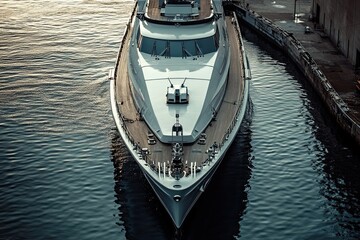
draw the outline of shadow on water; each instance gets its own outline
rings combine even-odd
[[[360,170],[360,153],[359,149],[353,141],[339,128],[334,119],[323,105],[312,86],[306,80],[300,82],[308,94],[307,98],[309,102],[304,104],[313,118],[314,122],[311,126],[315,137],[320,143],[315,145],[313,149],[308,150],[313,151],[320,152],[312,164],[319,176],[320,193],[326,200],[324,208],[324,217],[325,221],[332,225],[336,237],[343,239],[360,239],[360,180],[359,176]]]
[[[125,228],[127,239],[169,239],[173,238],[173,227],[172,222],[166,211],[151,188],[136,162],[128,151],[120,136],[116,130],[113,130],[112,147],[112,161],[114,165],[114,179],[115,183],[114,187],[115,197],[116,198],[115,203],[119,205],[119,219],[117,224]]]
[[[222,163],[219,167],[208,187],[190,213],[183,226],[183,239],[232,239],[239,234],[240,227],[239,223],[245,211],[247,203],[247,190],[249,187],[249,180],[251,176],[251,154],[252,150],[251,141],[252,132],[251,132],[252,108],[252,103],[249,103],[248,112],[234,141],[227,153]]]
[[[343,239],[360,239],[360,180],[359,176],[360,170],[360,151],[358,147],[337,125],[334,119],[323,105],[320,99],[316,94],[314,90],[308,82],[302,82],[303,87],[308,93],[308,98],[311,103],[306,106],[314,119],[313,130],[315,137],[322,143],[316,145],[314,151],[321,152],[316,160],[313,161],[313,167],[318,173],[320,177],[319,183],[320,187],[320,193],[326,200],[326,205],[324,211],[325,219],[332,224],[336,237]]]
[[[324,224],[331,226],[337,238],[344,239],[360,239],[360,180],[359,176],[360,170],[360,151],[358,147],[339,127],[311,85],[295,65],[286,55],[263,38],[259,37],[246,27],[242,27],[243,38],[253,43],[272,57],[285,65],[287,70],[298,82],[305,91],[306,96],[301,98],[304,106],[311,115],[305,117],[318,143],[308,150],[317,153],[317,158],[312,161],[312,165],[319,176],[319,186],[320,190],[319,195],[324,197]]]
[[[175,228],[168,214],[146,180],[137,164],[128,151],[117,131],[113,129],[112,146],[112,159],[114,166],[114,177],[115,185],[114,187],[116,202],[119,206],[119,214],[118,225],[125,228],[127,239],[232,239],[239,234],[239,223],[245,210],[247,202],[247,192],[248,184],[251,174],[251,126],[252,106],[248,107],[248,113],[242,124],[241,128],[237,136],[206,190],[199,199],[186,219],[178,234],[175,233]]]
[[[320,126],[316,131],[316,137],[322,140],[322,144],[323,153],[313,165],[320,176],[320,193],[326,200],[326,205],[324,211],[325,218],[332,224],[336,236],[342,239],[360,239],[360,180],[359,176],[360,170],[360,153],[358,149],[354,149],[354,145],[344,136],[333,122],[325,121],[316,124]]]

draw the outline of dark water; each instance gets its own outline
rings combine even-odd
[[[133,1],[89,0],[24,0],[0,0],[0,220],[0,239],[174,239],[174,229],[170,219],[121,141],[111,116],[106,76],[109,68],[113,67],[118,47]],[[310,87],[290,62],[270,45],[245,30],[247,50],[252,68],[251,96],[252,102],[248,115],[234,143],[210,185],[186,220],[181,233],[182,239],[360,239],[360,155],[356,148],[342,136]]]

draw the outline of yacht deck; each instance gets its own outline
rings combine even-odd
[[[157,0],[149,0],[148,9],[147,11],[148,15],[151,19],[158,20],[165,20],[168,18],[161,16],[160,12],[161,8],[159,5],[159,1]],[[211,1],[209,0],[201,0],[200,3],[200,7],[199,16],[195,17],[192,18],[198,20],[204,19],[211,16]]]
[[[228,129],[232,128],[233,121],[241,103],[243,97],[244,81],[244,73],[242,61],[242,56],[240,44],[237,34],[236,25],[231,23],[231,17],[226,17],[226,21],[228,28],[228,34],[230,41],[231,62],[228,82],[225,95],[215,121],[212,121],[205,131],[206,135],[206,143],[202,145],[197,143],[186,145],[183,147],[185,171],[189,172],[190,162],[196,162],[197,166],[201,166],[208,157],[206,151],[214,142],[221,143],[225,137]],[[150,145],[148,142],[148,136],[150,130],[144,120],[140,118],[133,101],[127,72],[127,68],[129,41],[132,29],[129,29],[129,33],[123,43],[123,48],[119,57],[119,63],[116,74],[116,95],[119,111],[125,121],[124,127],[135,143],[138,143],[140,149],[147,148],[150,153],[147,159],[148,163],[153,166],[156,171],[159,162],[162,167],[164,162],[168,165],[171,161],[172,146],[169,144],[165,144],[156,139],[156,144]],[[149,6],[154,8],[158,7]]]

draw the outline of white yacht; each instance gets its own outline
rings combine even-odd
[[[109,72],[111,105],[114,119],[118,130],[129,151],[138,164],[153,189],[172,219],[176,227],[180,227],[201,194],[206,188],[238,131],[245,114],[248,101],[248,81],[251,77],[245,54],[238,22],[235,15],[225,16],[222,0],[138,0],[125,30],[114,69]]]

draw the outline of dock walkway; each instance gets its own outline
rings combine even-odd
[[[277,26],[289,33],[293,34],[293,37],[301,43],[306,52],[308,52],[319,68],[326,77],[332,87],[346,104],[348,108],[347,114],[354,123],[358,126],[360,125],[360,95],[356,88],[356,82],[359,76],[355,72],[354,68],[343,54],[334,45],[326,35],[323,30],[314,28],[316,27],[309,17],[311,12],[311,0],[303,0],[297,1],[296,13],[297,17],[295,22],[294,17],[294,1],[283,0],[277,1],[271,1],[253,0],[245,2],[249,2],[248,8],[260,15],[270,20]],[[350,129],[352,135],[360,135],[353,132],[354,124],[352,124],[352,127],[344,126]],[[305,26],[310,27],[310,33],[305,33]],[[359,137],[355,136],[356,141],[360,144]]]

